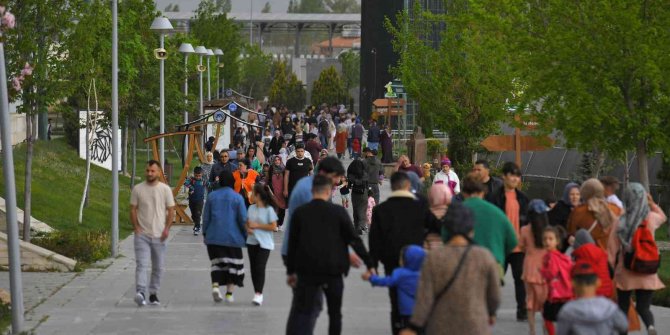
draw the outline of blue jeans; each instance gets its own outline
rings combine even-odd
[[[286,334],[295,335],[309,335],[313,334],[317,318],[321,308],[320,298],[325,294],[328,306],[329,322],[329,335],[337,335],[341,334],[342,326],[342,317],[341,310],[344,285],[342,276],[320,276],[298,275],[297,285],[293,291],[294,295],[286,330]]]
[[[146,296],[147,290],[147,271],[149,267],[149,262],[151,259],[151,275],[148,289],[150,294],[156,294],[160,287],[160,283],[163,271],[164,256],[166,248],[166,242],[142,233],[134,235],[134,245],[136,261],[136,292],[143,292]]]
[[[328,148],[328,136],[325,134],[319,133],[319,137],[322,147],[326,149]]]
[[[368,142],[366,146],[372,150],[378,150],[379,146],[379,142]]]

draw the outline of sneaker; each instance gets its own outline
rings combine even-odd
[[[159,299],[158,299],[156,294],[150,294],[149,301],[151,306],[152,305],[156,306],[160,305],[160,303]]]
[[[137,292],[134,298],[134,300],[138,306],[145,306],[146,304],[145,295],[141,292]]]
[[[219,302],[223,301],[223,298],[220,291],[219,287],[213,287],[212,290],[212,294],[214,301],[218,303]]]
[[[648,327],[648,335],[657,335],[657,331],[653,325]]]
[[[256,293],[252,301],[253,304],[257,306],[261,306],[263,302],[263,294],[260,294]]]
[[[234,297],[232,293],[226,293],[225,298],[226,302],[229,303],[233,303],[234,301]]]
[[[198,236],[200,232],[200,228],[194,228],[193,230],[193,234],[194,236]]]
[[[523,322],[527,321],[528,317],[527,315],[527,311],[525,310],[519,310],[521,311],[517,311],[517,315],[516,315],[518,323],[519,322]]]

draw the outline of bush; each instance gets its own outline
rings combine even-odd
[[[5,304],[4,302],[0,301],[0,333],[4,334],[6,329],[10,326],[11,322],[11,309],[9,304]]]
[[[92,263],[109,257],[111,253],[110,249],[111,241],[108,231],[82,231],[70,232],[60,231],[37,236],[31,240],[32,243],[83,263]]]
[[[63,107],[61,111],[61,114],[63,118],[63,125],[64,135],[68,144],[73,148],[78,149],[79,145],[79,130],[82,128],[80,124],[79,114],[76,110],[71,108]]]

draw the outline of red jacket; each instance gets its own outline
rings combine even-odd
[[[540,271],[548,286],[548,302],[564,302],[572,299],[573,297],[571,278],[572,261],[569,257],[557,251],[550,251],[545,254],[543,261],[543,266]]]
[[[593,243],[587,243],[574,250],[572,255],[576,262],[579,261],[583,261],[589,264],[593,268],[602,283],[597,290],[597,295],[609,298],[613,298],[613,289],[614,289],[612,280],[610,276],[608,265],[608,257],[607,253]]]

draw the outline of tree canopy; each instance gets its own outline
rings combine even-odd
[[[329,104],[336,103],[346,103],[349,99],[349,94],[345,89],[344,82],[337,71],[334,66],[330,66],[321,72],[318,79],[314,82],[311,94],[311,103],[315,105],[325,103]]]

